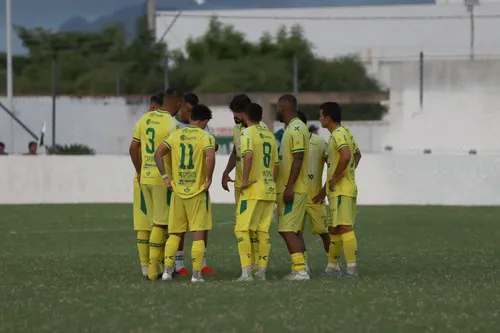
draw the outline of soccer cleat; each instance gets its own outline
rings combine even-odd
[[[208,274],[215,274],[215,273],[212,269],[207,266],[206,266],[202,268],[201,273]]]
[[[163,272],[162,279],[164,281],[168,281],[173,279],[173,276],[170,274],[166,272],[164,274]]]
[[[141,270],[142,274],[144,277],[148,277],[148,268],[150,267],[146,266],[141,266]]]
[[[285,280],[294,281],[310,280],[310,278],[309,273],[308,275],[306,271],[305,273],[299,272],[293,272],[285,277]]]
[[[359,276],[357,266],[352,266],[354,267],[348,267],[346,271],[343,276],[343,277],[350,278],[358,278]]]
[[[200,276],[199,278],[192,277],[191,280],[192,283],[202,283],[206,281],[203,278],[203,277]]]
[[[342,272],[340,269],[336,269],[331,267],[328,267],[324,269],[326,270],[321,274],[321,276],[326,277],[342,277]]]
[[[186,268],[182,267],[184,268],[180,268],[179,270],[175,270],[175,274],[176,273],[181,276],[185,276],[190,274],[189,273]]]
[[[254,279],[258,281],[266,281],[266,278],[265,273],[261,275],[262,276],[256,275],[254,277]]]
[[[254,281],[254,277],[250,275],[250,276],[245,277],[243,276],[239,277],[236,281],[237,282],[249,282]]]

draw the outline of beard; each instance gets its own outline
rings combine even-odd
[[[241,124],[242,122],[242,120],[238,118],[235,117],[234,120],[235,124]]]

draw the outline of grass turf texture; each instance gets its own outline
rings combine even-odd
[[[206,277],[207,284],[193,286],[187,278],[178,278],[171,282],[147,281],[140,276],[130,205],[46,205],[42,206],[0,206],[0,296],[0,332],[152,332],[166,329],[185,332],[322,332],[338,330],[352,332],[497,332],[500,319],[499,227],[500,208],[422,207],[360,207],[356,228],[359,244],[360,279],[331,279],[318,277],[327,261],[318,238],[307,233],[308,254],[313,270],[313,280],[303,282],[286,282],[280,279],[290,271],[290,259],[274,225],[272,232],[272,249],[268,281],[248,284],[232,282],[240,275],[239,259],[232,224],[234,205],[214,205],[214,229],[209,236],[208,263],[219,274]],[[185,252],[189,255],[191,242],[187,241]],[[185,258],[190,271],[190,260]]]

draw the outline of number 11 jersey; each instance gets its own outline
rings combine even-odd
[[[133,139],[141,144],[141,154],[142,162],[140,182],[141,184],[150,185],[163,185],[163,181],[155,162],[154,157],[155,152],[161,142],[170,136],[177,128],[176,122],[169,112],[158,110],[157,111],[149,112],[142,116],[135,126],[134,130]],[[167,162],[167,174],[169,174],[170,169]]]
[[[206,182],[206,157],[205,150],[212,148],[214,149],[215,140],[213,135],[209,134],[199,127],[189,126],[175,132],[168,138],[164,142],[171,151],[172,171],[172,186],[175,193],[182,198],[191,198],[205,190]]]

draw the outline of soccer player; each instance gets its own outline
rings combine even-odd
[[[165,234],[168,222],[168,217],[167,190],[164,185],[155,163],[154,154],[160,143],[176,130],[176,123],[170,113],[162,110],[157,110],[148,113],[141,117],[134,130],[133,139],[130,146],[130,153],[137,175],[137,180],[141,187],[145,202],[149,221],[153,225],[149,241],[149,255],[148,278],[152,280],[156,280],[158,276],[158,265],[163,263],[161,254],[164,250],[165,240]]]
[[[148,276],[149,256],[149,240],[152,227],[147,215],[146,203],[144,197],[137,179],[137,173],[135,173],[133,181],[134,185],[133,196],[133,221],[134,229],[137,233],[137,244],[142,274],[146,277]],[[150,102],[150,107],[148,112],[151,112],[160,109],[163,102],[164,92],[159,92],[151,97]],[[135,152],[140,154],[140,150],[136,150]],[[137,159],[141,159],[140,155]],[[132,151],[130,151],[131,155]]]
[[[316,198],[323,188],[322,175],[327,156],[327,145],[324,139],[317,134],[311,132],[318,129],[312,124],[309,128],[310,133],[308,142],[309,146],[308,184],[308,194],[306,206],[306,212],[303,219],[301,232],[299,233],[304,243],[303,232],[305,228],[306,217],[309,217],[311,225],[311,232],[315,235],[319,235],[322,240],[327,255],[329,251],[330,241],[328,230],[328,216],[326,206],[324,202],[324,197]],[[307,124],[307,118],[304,113],[299,111],[298,116],[300,120]],[[305,244],[303,244],[304,254],[307,266],[307,257]]]
[[[241,135],[242,167],[242,182],[240,186],[240,197],[237,206],[235,232],[238,242],[238,247],[242,269],[242,274],[238,281],[250,281],[254,280],[251,273],[252,253],[249,231],[253,231],[257,235],[259,242],[259,266],[256,279],[264,280],[271,246],[269,234],[269,230],[273,217],[276,198],[275,182],[278,171],[278,157],[277,144],[273,133],[259,125],[262,115],[262,106],[253,103],[246,106],[243,116],[243,121],[247,127]]]
[[[193,93],[184,94],[179,112],[174,117],[177,122],[178,128],[184,128],[190,126],[190,121],[191,111],[193,107],[199,103],[199,99],[197,95]],[[184,250],[184,235],[183,235],[176,255],[175,264],[175,271],[180,275],[188,275],[189,273],[185,267],[183,258]],[[206,250],[203,261],[202,274],[216,274],[213,270],[207,266]],[[207,232],[204,239],[205,243],[205,251],[208,246],[208,232]],[[204,129],[207,133],[211,133],[208,124]],[[215,151],[219,150],[218,149],[218,144],[219,143],[215,142]]]
[[[284,123],[286,127],[280,147],[279,154],[279,172],[277,180],[278,231],[285,241],[292,260],[292,273],[286,276],[286,280],[309,280],[310,276],[307,270],[302,242],[299,233],[302,228],[302,222],[306,209],[308,186],[308,161],[309,147],[308,143],[309,133],[306,124],[296,117],[298,104],[296,98],[292,95],[287,94],[280,97],[277,104],[277,112],[278,120]]]
[[[356,200],[358,192],[355,180],[355,170],[361,158],[361,154],[354,138],[349,130],[341,124],[341,108],[336,102],[325,102],[320,107],[320,119],[322,126],[330,131],[331,135],[328,142],[328,154],[326,192],[328,196],[331,219],[330,237],[331,241],[329,259],[329,263],[324,272],[332,276],[341,276],[341,270],[339,264],[339,259],[343,248],[347,266],[347,271],[344,276],[349,277],[358,277],[358,271],[356,262],[357,242],[353,229],[356,213]]]
[[[182,236],[190,229],[193,240],[191,255],[193,262],[192,282],[204,282],[201,272],[205,250],[205,244],[204,239],[206,231],[212,228],[211,208],[208,191],[212,182],[212,177],[215,165],[215,138],[204,130],[208,122],[212,117],[212,111],[205,105],[195,105],[191,112],[190,126],[177,131],[162,143],[155,154],[155,161],[167,188],[172,188],[174,193],[172,197],[169,220],[169,237],[166,244],[165,257],[165,269],[162,280],[171,280],[174,270],[174,261]],[[171,178],[166,172],[164,158],[168,153],[172,156],[172,174]]]
[[[165,91],[163,103],[161,110],[169,112],[172,117],[176,115],[181,107],[183,95],[184,95],[181,91],[175,88],[167,88]]]
[[[247,105],[251,104],[250,98],[246,94],[236,95],[232,100],[229,107],[233,113],[234,121],[236,125],[233,131],[233,149],[222,177],[222,188],[229,192],[228,182],[233,182],[229,175],[232,170],[236,167],[234,184],[235,192],[235,203],[238,205],[240,193],[240,188],[242,180],[241,145],[240,147],[241,132],[245,129],[245,125],[242,123],[243,113]],[[258,251],[259,247],[257,234],[250,230],[250,238],[252,246],[252,270],[254,274],[257,273],[259,261],[259,255]],[[267,129],[266,123],[260,121],[259,125],[264,128]]]

